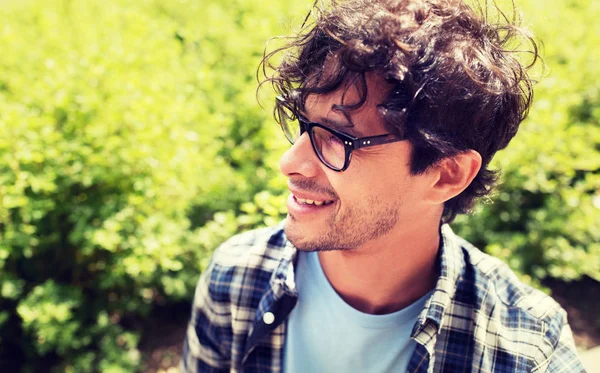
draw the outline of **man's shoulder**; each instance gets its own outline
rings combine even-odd
[[[520,280],[507,264],[496,258],[482,252],[466,241],[458,238],[465,257],[465,267],[457,283],[456,297],[459,310],[463,299],[469,299],[473,308],[474,334],[476,344],[496,353],[502,353],[507,362],[518,357],[535,367],[548,358],[558,346],[561,332],[567,323],[566,313],[552,297]],[[502,364],[499,360],[494,364]]]
[[[458,239],[464,252],[467,263],[466,271],[472,271],[472,280],[476,282],[475,291],[481,301],[492,303],[496,306],[522,311],[532,318],[546,321],[562,309],[552,297],[522,281],[508,265],[499,259],[481,251],[465,240],[459,237]],[[469,273],[465,273],[462,278],[470,277]]]
[[[222,268],[230,268],[234,267],[249,268],[258,268],[275,270],[282,258],[282,253],[288,242],[286,238],[281,225],[276,226],[261,228],[243,232],[233,236],[220,245],[213,254],[212,262]]]
[[[203,275],[207,283],[209,296],[216,302],[243,302],[245,306],[256,307],[261,295],[265,293],[270,287],[272,278],[276,272],[282,268],[289,259],[290,253],[293,249],[288,243],[281,225],[265,228],[244,232],[234,236],[223,243],[216,249],[210,262]]]

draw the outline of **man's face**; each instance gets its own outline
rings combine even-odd
[[[349,168],[343,172],[335,172],[322,163],[313,151],[308,134],[304,133],[280,159],[280,169],[288,178],[288,184],[291,194],[287,202],[288,214],[285,224],[285,232],[288,238],[298,249],[306,251],[321,250],[342,250],[355,249],[365,246],[374,246],[391,237],[402,237],[402,232],[410,232],[418,220],[430,215],[433,207],[425,201],[424,196],[432,181],[426,175],[414,176],[409,173],[411,145],[407,140],[353,151]],[[331,109],[337,104],[350,104],[359,101],[355,87],[351,87],[344,93],[343,88],[327,95],[312,95],[307,98],[305,115],[309,121],[320,123],[358,137],[372,136],[387,133],[383,120],[377,113],[376,106],[382,102],[390,88],[379,76],[367,75],[368,100],[361,108],[351,113],[353,128],[343,114]]]

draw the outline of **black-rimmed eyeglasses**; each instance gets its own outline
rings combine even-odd
[[[406,140],[397,137],[392,134],[387,134],[358,138],[331,128],[319,123],[311,122],[299,115],[297,120],[287,120],[281,121],[281,126],[284,133],[289,142],[293,144],[297,141],[304,132],[308,132],[309,137],[313,148],[320,161],[329,168],[335,171],[343,171],[348,168],[353,150]]]

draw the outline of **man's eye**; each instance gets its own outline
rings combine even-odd
[[[342,144],[342,140],[338,137],[332,134],[330,134],[328,140],[329,143],[334,144]]]

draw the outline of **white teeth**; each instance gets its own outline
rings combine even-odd
[[[295,197],[297,202],[301,204],[309,204],[319,206],[323,205],[327,203],[327,201],[317,201],[308,199],[304,199],[297,197]]]

